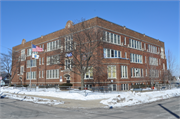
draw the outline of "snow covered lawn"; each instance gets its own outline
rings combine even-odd
[[[53,104],[51,105],[60,104],[64,104],[64,102],[53,100],[44,99],[32,97],[26,97],[24,100],[24,97],[18,97],[21,96],[16,94],[26,95],[45,96],[60,98],[65,99],[84,100],[97,100],[101,99],[102,100],[100,103],[104,104],[104,105],[116,107],[128,106],[140,104],[147,103],[163,99],[172,98],[170,97],[180,96],[180,89],[165,90],[161,91],[143,92],[139,92],[137,93],[133,91],[121,92],[102,93],[96,92],[92,92],[88,90],[86,90],[86,94],[84,91],[71,90],[70,92],[68,91],[58,91],[56,92],[55,90],[51,89],[46,90],[46,93],[44,90],[34,91],[28,91],[24,89],[24,90],[13,89],[13,87],[3,87],[5,88],[1,88],[1,93],[6,93],[6,95],[10,98],[19,99],[25,101],[31,101],[36,103],[47,104]]]
[[[174,89],[170,90],[159,91],[147,92],[142,92],[144,93],[137,92],[139,93],[132,92],[128,92],[125,94],[120,94],[116,96],[114,96],[106,100],[101,100],[103,101],[99,102],[105,105],[116,107],[128,106],[141,104],[146,103],[148,103],[159,100],[166,99],[178,96],[180,96],[180,89]]]

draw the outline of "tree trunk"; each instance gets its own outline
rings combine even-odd
[[[12,80],[10,76],[9,81],[9,87],[11,87],[11,82]]]
[[[84,75],[81,74],[81,90],[85,89],[84,88]]]

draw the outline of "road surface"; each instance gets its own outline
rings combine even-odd
[[[10,99],[0,99],[0,119],[179,119],[180,117],[180,97],[176,97],[171,99],[163,100],[159,101],[148,104],[145,104],[127,107],[109,109],[105,108],[93,108],[89,109],[89,108],[85,109],[81,108],[70,108],[56,107],[45,105],[35,104],[31,102],[27,102]]]

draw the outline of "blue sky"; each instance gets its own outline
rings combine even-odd
[[[64,28],[68,20],[76,21],[82,18],[89,19],[97,16],[112,22],[131,29],[136,31],[142,33],[159,40],[165,42],[165,49],[167,53],[168,48],[177,60],[179,66],[180,62],[180,56],[179,58],[180,51],[179,44],[180,46],[179,33],[179,5],[180,5],[178,1],[151,1],[147,2],[139,1],[131,2],[133,1],[116,1],[112,2],[108,1],[104,2],[86,2],[80,1],[76,2],[70,1],[52,1],[54,2],[46,1],[33,2],[27,1],[1,1],[1,52],[5,53],[7,52],[7,48],[11,48],[22,43],[22,39],[26,39],[26,41],[29,41],[39,37],[53,32]]]

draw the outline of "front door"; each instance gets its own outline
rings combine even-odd
[[[108,87],[109,91],[116,91],[117,90],[116,86],[117,88],[116,84],[109,84]]]

